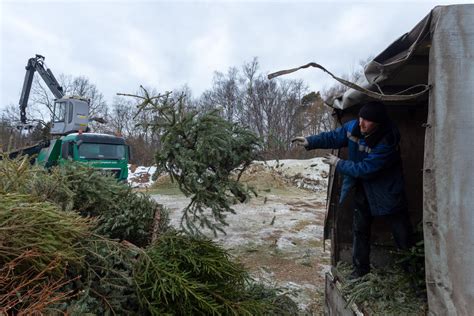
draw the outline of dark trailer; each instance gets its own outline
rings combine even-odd
[[[474,4],[437,6],[409,32],[400,37],[365,67],[365,77],[358,84],[371,91],[393,94],[418,85],[419,89],[429,86],[429,91],[408,100],[384,101],[391,117],[399,127],[402,137],[401,148],[410,216],[413,224],[421,221],[423,225],[425,254],[426,280],[429,314],[436,315],[472,315],[474,308],[474,82]],[[328,189],[328,207],[325,225],[325,239],[331,239],[331,263],[334,267],[339,261],[351,262],[352,232],[352,208],[350,203],[338,205],[342,177],[332,170]],[[371,262],[376,265],[384,265],[391,260],[389,250],[393,245],[390,234],[390,229],[381,222],[375,221],[372,226],[372,243]],[[332,104],[340,116],[339,124],[356,118],[361,104],[370,99],[366,94],[351,88]],[[328,272],[326,279],[325,311],[329,315],[351,315],[357,312],[345,306],[345,301],[337,287],[335,276]],[[347,157],[347,152],[343,149],[338,154],[343,158]],[[415,94],[421,90],[407,90]]]

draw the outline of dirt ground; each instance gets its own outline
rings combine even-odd
[[[286,170],[270,167],[254,167],[244,178],[244,182],[249,183],[257,189],[258,197],[252,199],[247,203],[235,205],[236,215],[230,214],[227,219],[229,225],[226,229],[227,234],[214,237],[210,232],[209,236],[224,246],[241,262],[245,265],[256,279],[285,289],[298,304],[302,315],[321,315],[323,310],[324,276],[329,267],[329,251],[323,252],[323,228],[326,200],[326,186],[323,179],[310,189],[303,189],[296,186],[305,187],[301,181],[302,173],[288,172],[292,168],[287,165]],[[154,198],[170,210],[171,224],[178,227],[180,223],[181,211],[190,201],[184,196],[165,179],[160,179],[151,192]],[[314,169],[309,172],[326,172],[323,170]],[[306,169],[310,168],[310,164],[298,168]],[[315,179],[308,179],[314,184]],[[326,249],[330,247],[327,240]]]

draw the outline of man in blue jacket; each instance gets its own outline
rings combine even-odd
[[[399,249],[408,249],[411,245],[411,227],[408,216],[399,146],[400,136],[398,129],[388,118],[384,104],[379,102],[369,102],[362,107],[359,113],[359,120],[353,120],[334,130],[307,137],[296,137],[291,141],[297,144],[303,146],[308,150],[325,148],[337,149],[348,146],[349,152],[349,160],[344,160],[330,153],[323,161],[335,167],[336,171],[344,175],[340,201],[342,203],[351,189],[355,189],[353,221],[353,263],[354,269],[350,278],[358,278],[370,272],[370,242],[371,224],[374,216],[383,216],[391,226],[394,239]]]

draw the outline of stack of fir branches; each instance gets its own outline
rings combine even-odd
[[[166,314],[187,315],[203,314],[208,315],[281,315],[296,310],[294,303],[285,305],[278,304],[281,300],[277,290],[254,284],[248,274],[242,266],[231,260],[229,253],[207,238],[198,236],[191,236],[171,231],[162,236],[158,242],[150,246],[140,256],[134,271],[134,278],[139,295],[141,305],[153,315],[162,315]]]
[[[4,176],[0,178],[0,192],[16,192],[28,194],[35,196],[42,201],[49,201],[55,204],[64,211],[73,211],[84,217],[95,217],[97,224],[93,231],[101,235],[131,242],[139,246],[146,246],[151,240],[155,217],[160,217],[159,230],[165,230],[169,223],[168,214],[165,208],[157,203],[146,194],[135,192],[129,186],[119,182],[112,176],[105,176],[93,169],[79,164],[68,164],[48,171],[37,166],[30,166],[26,157],[13,160],[5,158],[0,163],[0,170]]]
[[[70,297],[71,293],[62,287],[73,281],[74,277],[70,279],[64,278],[64,272],[69,268],[83,266],[84,258],[79,242],[90,235],[90,231],[93,222],[72,212],[63,212],[55,204],[45,201],[40,201],[37,197],[13,192],[0,194],[0,314],[33,313],[41,312],[49,306]]]
[[[183,210],[182,225],[183,233],[170,229],[166,210],[147,195],[135,192],[126,185],[84,166],[71,164],[47,170],[29,165],[30,156],[13,160],[3,157],[0,161],[0,256],[0,304],[0,314],[23,314],[63,312],[74,315],[94,314],[160,315],[164,314],[187,315],[196,314],[209,315],[297,315],[296,304],[276,289],[255,283],[241,265],[236,263],[225,249],[199,234],[202,229],[210,229],[215,233],[224,229],[226,213],[233,213],[232,204],[245,201],[252,191],[239,183],[240,175],[258,155],[259,139],[246,129],[223,119],[217,111],[201,113],[186,108],[182,96],[175,98],[169,93],[150,97],[145,89],[138,111],[150,111],[154,119],[143,124],[161,132],[162,149],[155,156],[159,170],[169,173],[186,195],[191,197],[191,203]],[[157,238],[152,242],[152,233],[157,233]],[[160,222],[154,223],[156,217]]]
[[[398,265],[393,265],[382,268],[373,268],[370,273],[358,279],[351,280],[347,280],[341,289],[347,300],[347,305],[355,303],[362,307],[366,310],[375,315],[383,314],[388,315],[425,315],[427,310],[426,300],[424,296],[420,294],[414,286],[410,273],[406,272]],[[350,274],[351,269],[349,264],[342,262],[338,262],[337,269],[340,274],[346,277]]]

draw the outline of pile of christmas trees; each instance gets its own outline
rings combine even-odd
[[[158,166],[172,177],[193,202],[183,211],[183,231],[177,231],[169,226],[166,210],[145,194],[135,192],[128,186],[84,166],[72,164],[47,170],[29,165],[29,157],[12,160],[5,158],[0,161],[0,277],[0,314],[51,314],[56,312],[72,314],[182,315],[207,314],[257,315],[264,314],[297,314],[296,305],[276,290],[255,283],[241,265],[233,261],[228,252],[199,233],[200,229],[223,230],[226,212],[233,212],[231,204],[249,197],[249,190],[238,183],[238,176],[253,159],[258,141],[251,133],[220,118],[215,112],[200,114],[185,111],[178,99],[173,101],[166,94],[164,98],[145,98],[139,110],[152,110],[157,116],[153,127],[163,129],[163,149],[157,157]]]

